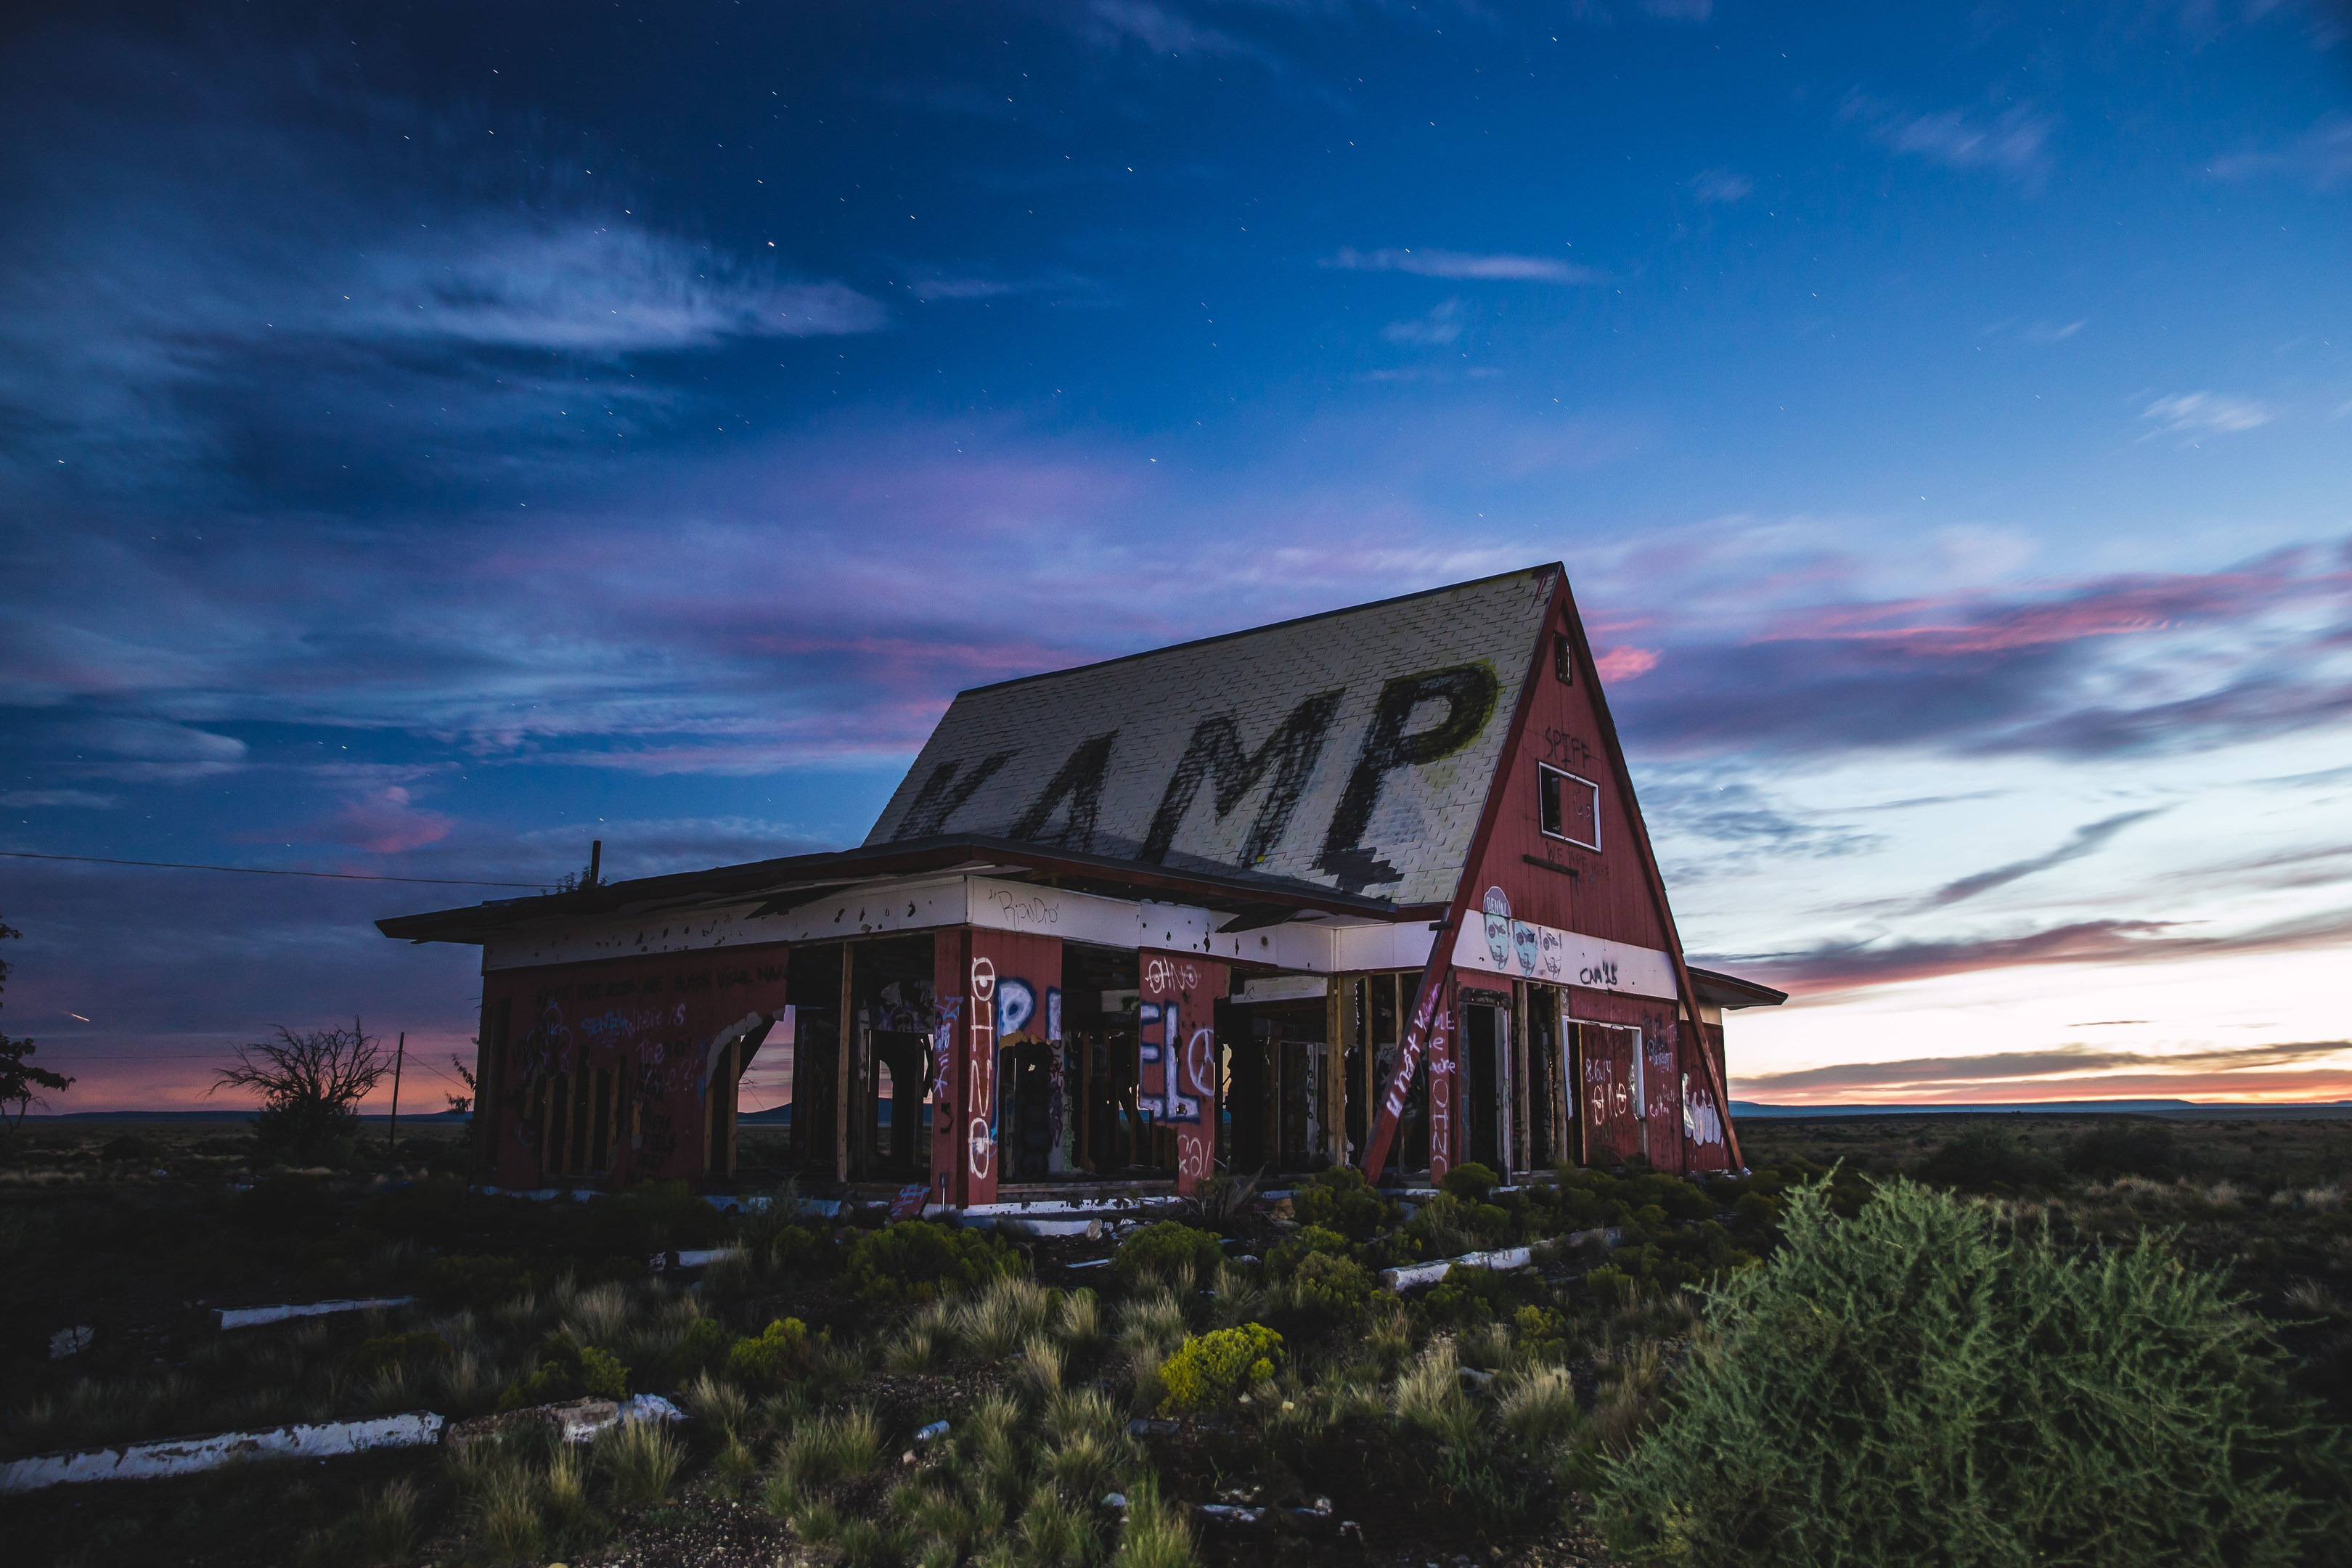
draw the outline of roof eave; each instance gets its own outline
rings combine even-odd
[[[955,835],[638,879],[564,892],[379,920],[377,929],[394,940],[478,943],[489,936],[542,924],[634,914],[662,907],[704,906],[806,891],[812,900],[845,883],[915,875],[990,871],[1050,878],[1144,895],[1158,893],[1217,910],[1280,904],[1301,910],[1389,921],[1410,917],[1395,904],[1285,879],[1174,868],[979,836]]]
[[[1788,993],[1730,974],[1690,965],[1688,971],[1702,1001],[1726,1010],[1781,1005],[1789,999]]]

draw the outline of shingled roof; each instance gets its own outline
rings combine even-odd
[[[1244,873],[1382,898],[1405,906],[1444,902],[1460,879],[1559,572],[1549,565],[963,692],[956,698],[866,838],[868,847],[951,833],[977,834],[1170,867]]]

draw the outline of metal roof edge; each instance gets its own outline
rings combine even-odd
[[[477,942],[487,934],[549,921],[611,916],[661,904],[752,899],[793,881],[814,886],[833,880],[1008,868],[1081,881],[1093,880],[1203,899],[1215,905],[1289,904],[1298,909],[1392,921],[1411,917],[1395,904],[1286,879],[1174,868],[979,836],[956,835],[732,865],[609,883],[566,892],[381,919],[374,922],[382,934],[395,941]]]

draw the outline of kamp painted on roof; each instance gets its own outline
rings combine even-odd
[[[961,830],[1163,865],[1250,872],[1417,905],[1444,901],[1459,879],[1558,574],[1547,568],[963,692],[954,700],[866,841],[869,846]]]
[[[486,1179],[526,1187],[681,1175],[719,1186],[740,1179],[737,1110],[741,1077],[754,1060],[788,1086],[782,1162],[811,1185],[956,1208],[1021,1198],[1189,1189],[1217,1171],[1297,1173],[1348,1163],[1378,1178],[1475,1160],[1509,1173],[1642,1157],[1675,1172],[1738,1164],[1724,1086],[1724,1013],[1785,999],[1771,989],[1688,966],[1565,572],[1556,564],[964,692],[955,700],[861,847],[382,921],[388,936],[480,944],[484,978],[477,1157]]]

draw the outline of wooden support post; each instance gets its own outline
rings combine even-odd
[[[393,1152],[396,1145],[396,1124],[402,1068],[404,1063],[404,1030],[399,1034],[395,1060],[394,1079],[393,1087],[387,1134],[387,1153]]]
[[[856,1063],[856,1038],[853,1008],[853,945],[845,942],[842,948],[835,1080],[835,1160],[836,1181],[845,1184],[849,1180],[851,1152],[849,1120],[852,1100],[852,1079]]]
[[[1532,1054],[1528,1034],[1530,985],[1524,981],[1513,983],[1512,1043],[1513,1083],[1511,1110],[1513,1135],[1510,1163],[1518,1171],[1532,1170],[1532,1134],[1536,1085],[1530,1072]]]

